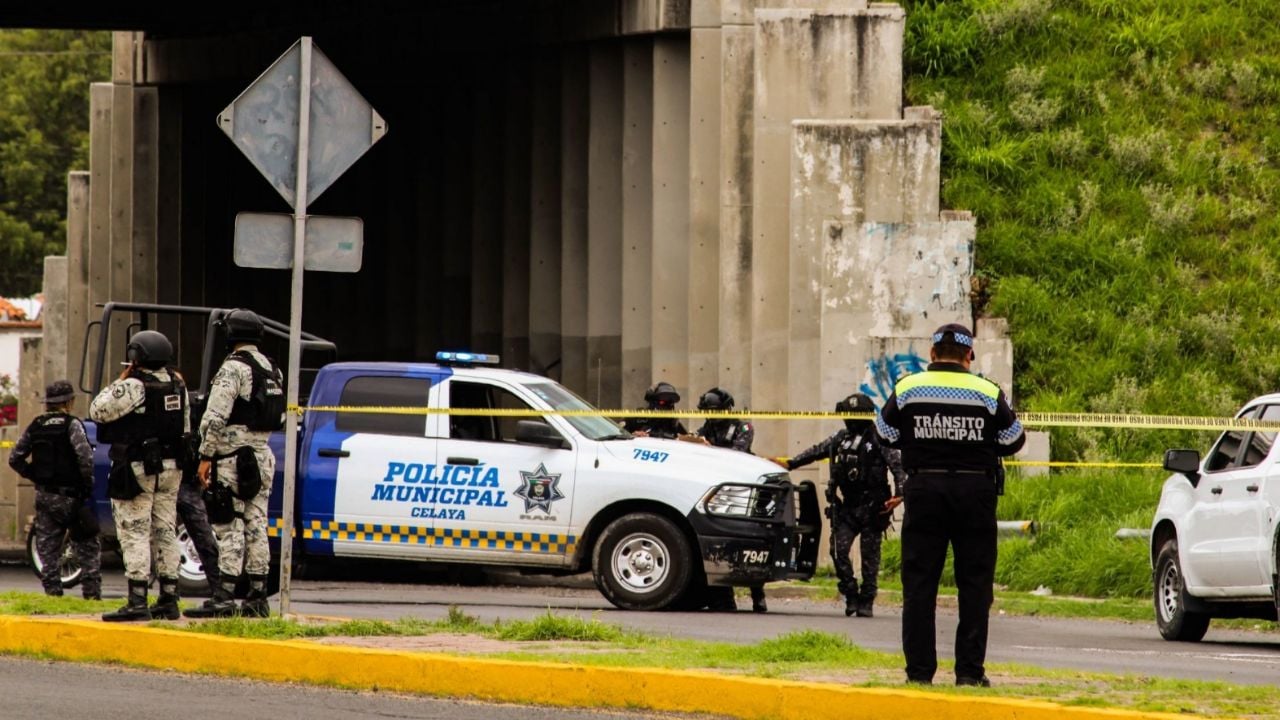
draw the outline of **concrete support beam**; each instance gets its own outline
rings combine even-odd
[[[530,224],[531,122],[531,107],[532,57],[518,55],[510,65],[506,82],[505,95],[503,163],[503,221],[502,284],[502,343],[500,351],[505,367],[529,369]]]
[[[690,183],[690,48],[686,37],[660,36],[653,41],[653,63],[654,110],[652,151],[653,209],[653,254],[652,277],[653,364],[655,377],[664,379],[685,390],[691,398],[707,388],[689,386]]]
[[[89,172],[76,171],[68,173],[67,184],[67,243],[66,247],[67,267],[66,292],[67,338],[65,360],[67,374],[75,387],[79,388],[85,329],[88,321],[89,251]]]
[[[529,367],[534,372],[560,378],[561,336],[561,145],[560,140],[561,100],[561,67],[557,51],[548,51],[539,56],[534,65],[531,130],[532,134],[530,192],[529,325],[530,355]]]
[[[471,324],[471,349],[478,352],[499,353],[502,345],[503,225],[503,187],[502,126],[499,121],[503,110],[502,95],[491,88],[481,85],[476,90],[472,123],[472,163]]]
[[[132,252],[129,270],[132,278],[130,288],[132,300],[136,302],[156,302],[158,263],[157,215],[159,187],[159,103],[157,89],[152,87],[134,88],[132,95],[133,153],[130,177],[132,187],[130,192],[132,219],[130,225]]]
[[[752,290],[753,286],[752,165],[754,114],[754,31],[751,25],[725,25],[721,31],[721,64],[719,169],[720,173],[719,260],[719,384],[734,394],[740,407],[756,407],[752,391]]]
[[[690,0],[620,0],[620,33],[624,35],[660,33],[675,30],[687,30],[690,26]]]
[[[67,357],[68,319],[68,259],[64,256],[46,256],[44,260],[42,285],[44,301],[40,313],[42,324],[43,367],[39,383],[42,388],[55,380],[68,378]]]
[[[654,166],[656,162],[655,129],[655,42],[653,38],[644,37],[625,41],[623,53],[622,210],[622,346],[621,399],[626,406],[639,404],[644,392],[661,373],[655,376],[653,335],[658,291],[651,274],[657,272],[654,260],[655,242]]]
[[[561,332],[561,379],[566,386],[584,396],[588,395],[587,389],[588,225],[588,140],[590,124],[590,91],[588,54],[584,47],[573,46],[566,48],[562,57],[561,127]]]
[[[182,264],[183,251],[188,242],[181,231],[182,213],[183,156],[182,146],[183,116],[181,102],[181,89],[171,88],[157,88],[159,106],[157,119],[156,216],[155,227],[156,249],[156,267],[155,296],[157,302],[168,304],[181,304],[183,279]],[[174,342],[178,356],[184,367],[195,366],[186,362],[188,354],[198,353],[197,348],[183,345],[181,327],[182,321],[178,318],[163,318],[158,328]]]
[[[135,158],[134,147],[135,90],[133,86],[116,83],[111,86],[112,98],[109,173],[109,229],[110,259],[108,284],[109,300],[117,302],[130,302],[133,298],[133,254],[134,191],[133,172]],[[112,319],[106,367],[116,367],[124,358],[129,318],[123,315]],[[117,33],[117,46],[121,33]]]
[[[22,338],[19,360],[19,393],[17,427],[26,428],[35,417],[44,411],[44,406],[40,399],[43,394],[43,376],[42,341],[39,336]],[[25,537],[25,532],[34,514],[35,498],[35,487],[27,480],[21,478],[17,484],[15,505],[18,537]]]
[[[18,486],[22,479],[7,464],[12,451],[12,444],[19,439],[22,429],[14,425],[0,427],[0,540],[11,542],[21,542],[24,538],[22,534],[23,530],[19,521],[17,510]]]
[[[588,233],[589,241],[587,271],[588,292],[587,313],[587,396],[600,407],[617,407],[621,400],[620,370],[621,356],[622,162],[623,53],[621,43],[604,41],[594,44],[590,51],[589,86],[590,120],[588,143]]]
[[[425,143],[421,151],[424,162],[442,161],[447,172],[441,182],[424,184],[418,200],[419,228],[428,228],[438,222],[442,232],[437,242],[438,258],[426,247],[419,247],[414,258],[423,273],[440,272],[445,290],[451,297],[472,298],[474,276],[470,249],[475,210],[471,202],[471,193],[475,183],[472,159],[474,147],[471,143],[446,140],[442,142]],[[474,307],[440,318],[437,326],[426,313],[417,313],[418,323],[432,326],[416,334],[414,352],[417,357],[430,357],[444,346],[453,347],[471,342],[471,313]],[[440,117],[439,121],[447,137],[465,137],[474,117],[469,112],[459,117]],[[465,90],[456,90],[448,94],[451,104],[462,108],[474,107],[471,93]],[[415,290],[424,305],[433,289],[423,282]],[[442,347],[431,347],[432,339]]]
[[[99,304],[108,302],[112,298],[111,279],[111,155],[113,87],[110,83],[93,83],[90,89],[90,173],[89,196],[89,234],[87,312],[90,322],[100,317]],[[94,343],[105,329],[99,328],[89,340]],[[86,371],[86,384],[92,380]]]
[[[719,384],[719,358],[720,328],[719,318],[720,282],[719,248],[720,242],[720,151],[721,31],[718,26],[713,28],[694,27],[690,34],[689,185],[688,320],[689,383],[695,392]],[[695,12],[703,5],[712,3],[694,3]],[[739,388],[730,388],[735,397]]]

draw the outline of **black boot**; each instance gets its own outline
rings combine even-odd
[[[248,617],[265,618],[270,616],[271,611],[269,606],[266,586],[267,575],[249,574],[249,591],[240,608],[241,615]]]
[[[235,588],[239,577],[223,575],[219,585],[214,591],[213,596],[199,607],[186,609],[183,614],[189,618],[207,618],[228,617],[236,615],[238,611],[235,601]]]
[[[870,618],[874,616],[873,607],[874,598],[867,598],[858,601],[856,612],[857,617],[863,617]]]
[[[856,594],[847,594],[846,596],[845,613],[846,617],[851,616],[858,612],[860,606],[860,602]]]
[[[151,616],[147,603],[148,584],[146,580],[132,580],[128,580],[128,591],[127,604],[117,611],[103,614],[101,619],[110,622],[150,620]]]
[[[151,607],[150,611],[153,619],[178,620],[181,616],[181,612],[179,607],[178,582],[176,578],[162,578],[159,581],[160,594],[155,604]]]
[[[756,613],[766,613],[768,611],[765,593],[763,586],[751,586],[750,591],[752,602],[752,610]]]

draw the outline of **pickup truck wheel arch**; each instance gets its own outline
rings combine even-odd
[[[681,598],[694,580],[696,559],[694,546],[681,528],[670,520],[654,513],[640,512],[626,514],[606,526],[592,550],[592,568],[597,587],[610,602],[619,608],[631,610],[660,610],[671,606]]]
[[[576,543],[575,556],[571,566],[578,572],[591,571],[593,550],[603,530],[620,517],[633,513],[651,513],[662,516],[676,525],[685,535],[696,553],[699,546],[696,535],[687,518],[668,505],[649,500],[624,500],[605,507],[593,517]],[[701,565],[696,569],[701,573]]]
[[[1212,617],[1208,614],[1188,610],[1187,595],[1179,559],[1177,538],[1170,538],[1163,543],[1157,556],[1155,567],[1153,596],[1157,626],[1162,637],[1171,641],[1199,642],[1207,631]]]

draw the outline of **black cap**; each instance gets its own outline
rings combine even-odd
[[[966,326],[956,323],[949,323],[938,328],[932,336],[932,345],[949,344],[960,345],[972,349],[974,344],[973,334]]]
[[[47,404],[58,404],[67,402],[75,398],[75,393],[74,388],[68,380],[58,380],[48,385],[42,401]]]

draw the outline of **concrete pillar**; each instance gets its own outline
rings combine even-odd
[[[182,255],[186,244],[181,228],[183,210],[182,203],[182,172],[183,164],[182,141],[183,118],[180,88],[157,88],[158,98],[156,169],[156,271],[155,298],[158,303],[179,304],[182,300]],[[199,353],[198,348],[182,343],[181,318],[162,318],[159,327],[173,342],[183,367],[195,368],[194,357],[187,357]]]
[[[516,55],[512,60],[506,82],[504,144],[503,153],[504,161],[502,285],[502,340],[501,353],[504,366],[521,369],[529,369],[529,316],[528,307],[530,291],[530,209],[531,135],[530,131],[532,56]]]
[[[472,142],[472,210],[471,279],[471,351],[494,353],[500,352],[502,339],[502,222],[503,200],[502,126],[499,122],[503,108],[501,94],[481,84],[477,87],[474,106]]]
[[[132,300],[133,266],[133,231],[134,99],[134,89],[132,85],[112,84],[112,118],[110,142],[109,215],[110,258],[108,284],[109,300],[117,302],[128,302]],[[123,360],[130,318],[126,315],[114,316],[111,324],[107,367],[115,367]]]
[[[132,107],[132,148],[133,156],[130,168],[131,221],[130,225],[132,257],[129,270],[131,278],[130,297],[135,302],[155,302],[157,298],[157,218],[159,179],[159,106],[157,89],[153,87],[133,88],[131,101]]]
[[[472,250],[474,213],[471,194],[476,182],[472,160],[474,147],[471,143],[451,140],[465,136],[474,119],[471,113],[465,112],[459,117],[443,117],[438,119],[445,135],[436,142],[425,142],[421,150],[425,161],[443,159],[446,170],[442,183],[422,182],[418,204],[418,232],[429,235],[434,224],[439,223],[438,257],[433,257],[426,237],[416,251],[416,261],[425,274],[440,271],[445,290],[451,297],[471,298],[473,289]],[[418,323],[431,326],[431,330],[419,334],[415,341],[414,354],[420,358],[434,358],[435,351],[471,343],[470,313],[460,310],[441,318],[437,324],[425,313],[418,313]],[[456,107],[474,107],[470,91],[453,89],[448,96]],[[420,283],[415,291],[423,295],[423,307],[432,289],[428,283]]]
[[[721,30],[721,63],[719,171],[720,177],[718,330],[719,334],[719,384],[734,393],[740,407],[755,407],[752,385],[752,342],[751,303],[753,282],[752,179],[754,80],[754,32],[749,15],[744,22],[724,25]]]
[[[588,396],[587,385],[588,231],[588,139],[590,123],[588,52],[583,46],[565,47],[562,59],[561,125],[561,329],[562,333],[560,366],[562,383],[583,396]]]
[[[652,154],[653,176],[653,254],[652,283],[653,357],[654,375],[674,384],[691,399],[707,388],[689,386],[689,329],[690,117],[690,50],[687,38],[665,35],[655,38],[653,48],[654,109]]]
[[[43,375],[42,342],[39,336],[22,338],[20,342],[19,373],[18,428],[26,428],[35,417],[44,411],[44,406],[40,399],[43,395]],[[34,515],[35,491],[30,481],[21,478],[17,484],[15,505],[19,537],[25,537],[25,531]]]
[[[98,305],[112,300],[111,279],[111,154],[113,88],[110,83],[93,83],[90,89],[90,173],[89,196],[89,251],[88,255],[89,281],[87,296],[87,321],[93,321],[102,317]],[[90,343],[96,343],[104,329],[99,327],[89,339]],[[92,368],[85,369],[85,383],[92,383]]]
[[[558,55],[550,51],[538,56],[534,68],[531,127],[532,131],[530,193],[529,324],[530,354],[529,367],[534,372],[560,378],[561,336],[561,185],[560,102],[561,69]]]
[[[813,293],[812,273],[792,267],[790,247],[792,122],[800,118],[869,118],[895,120],[901,117],[901,39],[904,15],[898,6],[878,6],[869,10],[817,12],[812,10],[755,10],[755,82],[753,177],[753,232],[752,391],[758,409],[813,405],[811,368],[789,368],[792,355],[810,357],[817,343],[816,314],[808,307],[792,307],[793,287]],[[786,427],[762,426],[757,440],[766,452],[796,449],[814,429],[793,424]],[[789,446],[784,432],[793,431],[797,441]],[[801,260],[811,264],[814,256],[806,254]],[[797,333],[791,333],[791,323],[797,323]]]
[[[21,478],[9,467],[8,461],[13,449],[7,444],[16,442],[20,436],[22,428],[12,425],[0,427],[0,540],[11,542],[23,542],[22,534],[24,529],[18,519],[17,507],[18,489]]]
[[[601,41],[591,46],[589,70],[588,195],[587,330],[587,397],[600,407],[615,408],[621,401],[620,368],[621,364],[622,188],[622,157],[623,59],[622,46],[619,42]]]
[[[621,282],[622,300],[622,346],[621,401],[628,407],[640,404],[645,390],[662,374],[654,370],[653,343],[657,290],[653,283],[655,240],[654,172],[656,147],[654,143],[655,41],[650,35],[626,41],[624,47],[624,80],[622,150],[622,260]]]
[[[720,136],[721,48],[722,34],[718,24],[719,8],[707,9],[708,19],[702,20],[702,8],[713,3],[694,3],[693,9],[695,26],[690,32],[689,195],[688,315],[690,382],[691,388],[706,388],[719,384],[719,310],[720,176]],[[699,22],[712,23],[707,27],[698,27]],[[728,388],[736,395],[738,388]]]
[[[42,285],[44,301],[40,313],[42,328],[43,366],[39,383],[42,388],[55,380],[67,378],[68,302],[68,262],[66,256],[46,256],[44,260]]]
[[[77,171],[68,173],[67,186],[67,243],[66,247],[67,267],[67,312],[66,371],[74,387],[79,388],[85,328],[88,321],[89,249],[89,172]]]

